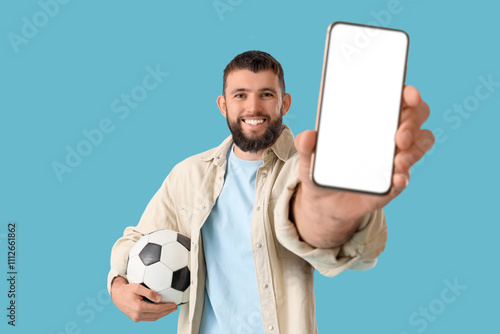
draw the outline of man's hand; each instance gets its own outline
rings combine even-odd
[[[176,304],[172,303],[153,304],[143,301],[143,297],[145,297],[152,301],[157,302],[161,302],[161,296],[157,293],[139,284],[135,284],[129,283],[125,278],[118,276],[113,281],[111,287],[111,294],[114,304],[134,322],[143,321],[155,321],[177,310]]]
[[[420,94],[417,89],[411,86],[404,86],[401,119],[395,138],[397,148],[394,163],[394,171],[391,190],[386,196],[375,196],[345,191],[337,191],[318,187],[311,181],[310,176],[311,155],[314,151],[316,140],[316,132],[309,130],[298,135],[295,140],[295,145],[299,154],[299,174],[300,182],[291,211],[291,215],[303,240],[315,247],[326,248],[339,246],[349,239],[356,231],[365,215],[384,206],[401,193],[408,184],[410,176],[410,168],[434,145],[434,137],[431,131],[420,128],[427,119],[430,112],[428,105],[422,101]]]

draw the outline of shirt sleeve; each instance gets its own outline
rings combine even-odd
[[[116,276],[121,276],[126,278],[128,259],[128,255],[132,246],[144,235],[162,229],[169,229],[178,231],[175,212],[171,194],[170,193],[171,184],[170,183],[172,172],[165,180],[160,188],[149,202],[137,226],[130,226],[125,229],[122,237],[116,241],[112,249],[110,263],[111,267],[108,275],[107,286],[109,292],[111,293],[111,283]]]
[[[356,233],[346,242],[338,247],[326,249],[316,248],[301,240],[295,224],[289,220],[290,200],[299,182],[298,173],[298,158],[296,155],[292,161],[288,161],[281,173],[282,181],[278,180],[277,184],[283,184],[283,189],[277,201],[274,213],[276,236],[279,242],[286,248],[308,262],[324,276],[334,276],[347,269],[358,270],[366,270],[371,268],[376,264],[377,258],[384,250],[387,239],[387,230],[384,212],[380,209],[365,216]]]

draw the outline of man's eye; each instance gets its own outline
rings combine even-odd
[[[271,97],[274,95],[272,93],[266,92],[268,93],[263,93],[262,96],[265,97]]]
[[[244,94],[236,94],[235,96],[236,98],[240,98],[244,97]]]

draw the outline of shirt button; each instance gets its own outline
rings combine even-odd
[[[262,174],[262,177],[266,177],[267,175],[266,171],[265,173],[264,171]]]
[[[262,248],[262,244],[260,242],[256,244],[257,248],[260,248],[258,249]]]
[[[268,328],[271,332],[274,328],[271,324]]]
[[[258,206],[257,209],[257,211],[260,211],[260,208],[262,207]]]
[[[206,208],[205,204],[204,206],[203,204],[202,209],[205,210]]]
[[[266,289],[268,288],[268,284],[263,284],[263,288]]]

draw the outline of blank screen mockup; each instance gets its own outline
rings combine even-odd
[[[335,23],[330,26],[329,40],[327,44],[328,49],[324,65],[322,97],[320,103],[317,128],[318,132],[313,173],[313,179],[318,185],[377,194],[385,194],[390,188],[392,183],[393,163],[395,151],[395,134],[398,126],[409,39],[403,31],[363,26],[345,23]]]

